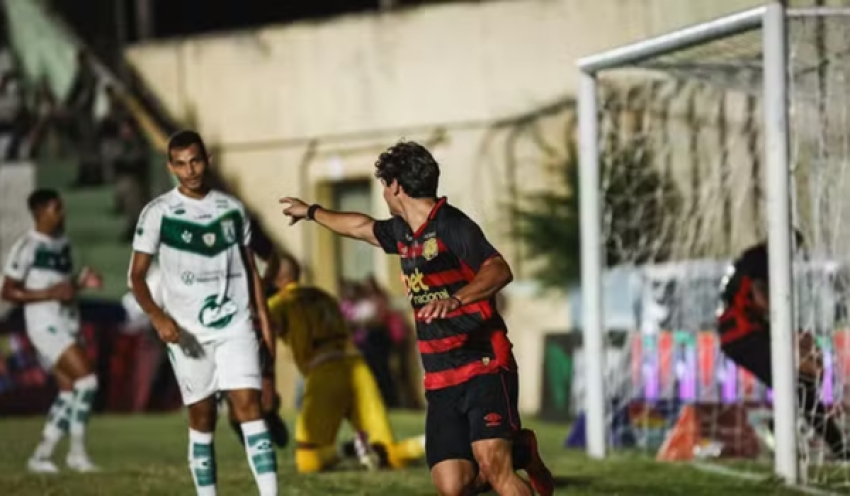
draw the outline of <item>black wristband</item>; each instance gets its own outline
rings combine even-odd
[[[313,204],[308,207],[307,214],[307,219],[311,221],[315,221],[315,214],[317,210],[321,208],[321,206],[317,204]]]
[[[462,301],[457,297],[455,296],[451,296],[450,299],[455,301],[458,303],[459,307],[463,307],[464,305]]]

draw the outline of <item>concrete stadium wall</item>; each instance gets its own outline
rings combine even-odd
[[[506,205],[524,193],[551,187],[554,168],[563,161],[565,146],[575,129],[572,99],[577,82],[574,62],[578,57],[762,3],[756,0],[719,0],[712,2],[684,2],[680,0],[525,0],[442,5],[383,15],[363,15],[132,46],[126,55],[173,116],[200,129],[217,151],[217,161],[279,240],[313,267],[316,282],[332,290],[336,282],[331,237],[309,225],[286,228],[276,200],[288,194],[326,202],[329,183],[346,179],[370,177],[377,153],[401,137],[429,142],[443,168],[442,193],[477,220],[515,268],[519,280],[510,287],[507,316],[522,371],[520,409],[531,413],[539,408],[544,333],[566,330],[570,322],[565,296],[540,294],[528,279],[533,266],[511,234]],[[396,262],[375,251],[378,278],[400,293]],[[377,183],[373,190],[373,215],[387,213]]]
[[[15,241],[32,227],[31,215],[28,210],[26,200],[31,191],[35,188],[35,165],[30,162],[9,162],[0,164],[0,267],[5,267],[7,258]],[[0,319],[12,309],[12,305],[0,298]]]

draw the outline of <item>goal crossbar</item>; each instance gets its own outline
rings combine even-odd
[[[641,41],[582,58],[577,61],[577,65],[581,71],[592,74],[600,71],[632,65],[646,60],[689,48],[715,40],[732,36],[760,28],[768,7],[762,6],[726,16],[704,23],[688,27]]]
[[[576,62],[579,70],[578,102],[579,140],[582,302],[583,330],[586,361],[586,383],[585,412],[588,456],[602,459],[606,453],[607,420],[604,372],[604,329],[602,275],[603,264],[602,201],[600,178],[600,148],[596,75],[601,71],[638,65],[642,62],[725,38],[760,29],[764,140],[765,184],[766,191],[771,305],[771,348],[773,367],[775,446],[775,474],[789,484],[797,484],[799,480],[796,419],[796,368],[787,365],[796,362],[793,325],[794,319],[791,262],[791,226],[789,116],[789,92],[787,18],[794,12],[779,1],[772,1],[765,5],[580,59]],[[796,12],[802,16],[818,14],[812,9],[800,9]]]

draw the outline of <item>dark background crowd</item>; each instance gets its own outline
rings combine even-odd
[[[90,55],[85,51],[79,51],[76,61],[76,73],[67,96],[61,99],[45,81],[27,82],[22,78],[11,49],[0,49],[0,163],[27,161],[42,159],[66,162],[75,169],[75,179],[70,186],[77,188],[88,188],[113,185],[114,203],[109,214],[121,216],[126,219],[125,228],[118,234],[120,241],[131,241],[134,221],[151,195],[151,150],[138,124],[122,103],[115,89],[99,77]]]

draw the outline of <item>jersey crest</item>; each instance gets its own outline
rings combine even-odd
[[[429,261],[433,259],[438,255],[439,251],[437,240],[435,238],[431,238],[424,241],[423,245],[422,254],[423,258]]]
[[[231,219],[226,219],[221,222],[222,233],[226,242],[229,243],[235,243],[237,238],[236,233],[235,222]]]

